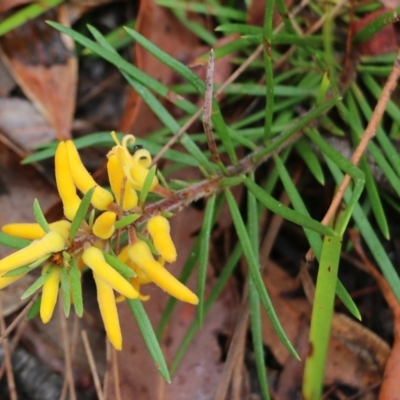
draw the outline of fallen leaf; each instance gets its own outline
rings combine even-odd
[[[75,101],[77,77],[77,60],[73,53],[73,43],[71,39],[59,33],[45,23],[45,19],[56,20],[64,25],[68,25],[65,8],[58,7],[58,19],[56,10],[50,10],[42,16],[29,21],[0,38],[0,45],[3,56],[3,61],[24,92],[52,125],[55,130],[58,139],[69,139],[71,135],[71,129],[75,105]]]

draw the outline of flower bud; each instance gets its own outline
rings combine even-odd
[[[150,218],[147,224],[147,229],[157,250],[160,254],[163,259],[171,263],[175,261],[177,257],[177,253],[174,244],[170,235],[170,226],[168,220],[164,217],[160,215]]]
[[[4,273],[31,263],[47,255],[63,250],[65,245],[65,240],[59,232],[52,231],[48,233],[41,239],[33,242],[26,247],[0,260],[0,273]]]
[[[40,308],[40,316],[44,324],[48,323],[52,317],[57,300],[58,294],[58,290],[61,276],[59,267],[53,266],[50,270],[49,275],[46,281],[43,286],[42,292],[42,296]],[[43,267],[43,273],[47,273],[49,266]]]
[[[57,188],[63,205],[65,217],[70,220],[74,218],[80,204],[81,200],[77,194],[75,185],[71,173],[66,144],[65,142],[60,142],[56,150],[55,157],[55,173]]]
[[[127,280],[123,278],[120,274],[105,261],[102,251],[97,248],[93,247],[88,247],[83,253],[82,258],[85,264],[90,268],[102,279],[109,285],[118,292],[125,296],[125,297],[133,299],[138,297],[138,293]]]
[[[115,230],[114,224],[116,219],[116,213],[110,211],[106,211],[97,217],[94,223],[92,228],[93,234],[103,240],[108,239],[111,237]]]
[[[108,206],[113,202],[113,197],[110,192],[103,188],[97,185],[97,184],[89,173],[84,166],[82,162],[78,152],[74,144],[71,140],[66,141],[66,145],[71,173],[73,181],[77,188],[84,194],[88,192],[91,188],[96,187],[93,194],[91,202],[94,207],[100,210],[106,210]]]
[[[122,350],[122,337],[118,315],[114,293],[112,287],[99,276],[95,273],[93,273],[97,291],[97,299],[101,315],[105,328],[108,337],[113,346],[118,350]]]
[[[109,157],[107,164],[108,175],[110,184],[118,205],[122,207],[123,210],[128,211],[132,209],[137,206],[138,202],[138,196],[135,190],[128,181],[126,177],[120,161],[117,155],[111,154]],[[121,198],[122,188],[125,183],[124,192],[124,196],[122,203]]]
[[[128,252],[129,258],[144,271],[147,276],[156,284],[173,296],[180,300],[193,304],[198,304],[198,297],[172,275],[159,263],[155,261],[147,244],[142,241],[138,241],[129,247]]]

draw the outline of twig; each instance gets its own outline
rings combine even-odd
[[[117,400],[122,400],[121,395],[120,389],[119,372],[117,358],[117,352],[113,347],[111,348],[112,364],[113,376],[116,399]]]
[[[85,350],[93,378],[97,396],[98,396],[98,400],[104,400],[104,395],[102,390],[98,372],[96,366],[91,348],[88,339],[87,334],[85,330],[81,330],[81,334]]]
[[[7,340],[2,342],[3,347],[4,357],[4,362],[6,370],[7,381],[10,397],[11,400],[17,400],[18,396],[17,395],[14,378],[10,353],[9,344]],[[5,324],[3,312],[1,298],[0,301],[0,330],[3,335],[6,329]]]
[[[69,390],[70,400],[76,400],[76,395],[74,382],[72,368],[72,364],[70,350],[71,350],[69,340],[68,329],[66,319],[64,315],[63,307],[63,303],[61,297],[61,293],[58,300],[59,305],[58,309],[60,317],[61,330],[62,334],[62,339],[64,352],[65,366],[66,370],[65,375],[65,380],[67,381]]]
[[[205,133],[209,149],[210,150],[212,159],[215,163],[220,164],[221,162],[216,144],[211,121],[213,94],[214,61],[214,52],[211,48],[207,67],[206,82],[206,88],[204,98],[203,119],[202,119],[204,131]]]
[[[11,332],[26,315],[35,301],[38,296],[38,294],[37,293],[19,314],[8,327],[0,337],[0,344],[5,338],[9,337],[8,336]]]
[[[383,89],[380,97],[373,112],[370,122],[364,132],[360,142],[353,154],[351,161],[354,165],[358,165],[360,158],[364,153],[369,142],[375,135],[377,129],[392,93],[395,90],[400,73],[400,52],[399,50],[391,72]],[[329,208],[321,222],[321,223],[327,226],[334,216],[342,200],[346,190],[351,180],[350,176],[346,174],[333,199]]]

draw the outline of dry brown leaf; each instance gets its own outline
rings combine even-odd
[[[369,272],[375,279],[388,305],[392,311],[394,320],[394,343],[387,360],[382,384],[379,396],[379,400],[396,400],[400,399],[399,387],[400,365],[400,306],[398,301],[395,297],[389,285],[385,279],[371,262],[364,252],[361,244],[359,232],[351,231],[350,236],[355,249]]]
[[[30,21],[0,38],[0,46],[2,50],[3,60],[13,76],[24,92],[34,103],[54,128],[58,139],[67,139],[71,137],[71,129],[75,105],[75,101],[77,77],[77,60],[73,53],[73,44],[72,40],[62,35],[46,24],[45,20],[56,20],[64,25],[69,25],[66,16],[65,7],[58,7],[58,16],[54,9],[40,17]]]
[[[0,98],[0,131],[21,150],[21,153],[29,154],[39,145],[53,140],[55,136],[54,130],[43,117],[35,108],[32,103],[24,99],[16,98]]]

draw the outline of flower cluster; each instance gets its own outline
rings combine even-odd
[[[111,133],[116,145],[108,153],[107,168],[111,191],[99,186],[84,166],[73,141],[60,141],[55,154],[55,174],[58,191],[62,202],[65,219],[49,224],[32,223],[10,224],[2,227],[3,232],[14,237],[32,240],[28,246],[0,260],[0,289],[11,284],[36,267],[42,266],[42,275],[34,285],[42,290],[40,305],[40,316],[44,324],[51,319],[57,300],[60,286],[67,315],[69,311],[69,305],[73,303],[79,316],[83,310],[80,280],[81,272],[88,268],[92,271],[97,290],[97,299],[107,335],[114,347],[119,350],[123,347],[118,316],[115,291],[124,298],[146,300],[150,297],[141,293],[141,286],[153,282],[177,299],[193,304],[198,304],[198,297],[168,272],[163,264],[175,262],[177,255],[170,233],[169,221],[161,213],[150,218],[146,225],[128,224],[125,228],[117,228],[118,222],[134,213],[139,217],[141,213],[138,194],[146,186],[150,191],[163,192],[156,176],[150,174],[151,157],[149,152],[137,145],[132,155],[127,146],[136,140],[132,135],[126,135],[120,144],[115,133]],[[128,242],[122,249],[112,247],[118,243],[122,229],[128,232]],[[91,211],[82,215],[83,203],[82,195],[90,195]],[[78,220],[79,229],[72,229]]]

